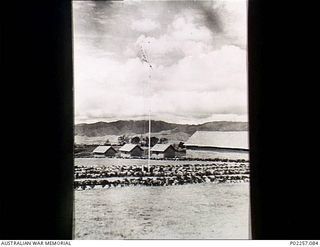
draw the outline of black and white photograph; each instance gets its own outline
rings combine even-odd
[[[74,240],[153,239],[250,239],[250,184],[248,105],[247,36],[247,0],[177,1],[164,0],[84,1],[74,1],[72,2],[73,20],[74,123]]]
[[[1,246],[39,245],[99,245],[108,244],[137,246],[150,245],[230,245],[266,245],[289,246],[300,245],[317,246],[319,242],[319,207],[317,200],[319,181],[317,170],[317,145],[311,144],[318,129],[315,114],[317,110],[316,70],[314,38],[316,29],[312,5],[253,0],[177,0],[48,0],[44,1],[4,1],[1,14],[0,40],[1,46],[2,126],[3,160],[1,164],[0,229]]]

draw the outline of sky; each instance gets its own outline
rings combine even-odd
[[[245,0],[193,1],[162,1],[128,0],[124,1],[73,1],[74,74],[75,123],[88,123],[100,121],[133,120],[148,119],[149,111],[152,119],[176,123],[197,124],[212,121],[248,121],[247,76],[247,4]],[[152,68],[141,60],[141,46],[144,51]]]

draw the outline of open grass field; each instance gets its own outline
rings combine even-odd
[[[119,187],[107,189],[98,188],[80,191],[75,191],[75,239],[248,239],[249,235],[249,183],[229,184],[202,183],[173,186],[147,187],[143,186],[127,187]]]
[[[148,161],[147,159],[131,159],[111,158],[75,158],[75,166],[99,166],[120,165],[147,165]],[[150,165],[155,165],[160,164],[158,165],[176,164],[180,165],[187,164],[204,164],[221,163],[225,163],[227,162],[219,161],[211,161],[191,160],[193,161],[187,160],[173,160],[175,161],[169,160],[150,160]],[[233,163],[235,162],[231,162],[229,163]],[[243,163],[247,163],[249,162],[245,162]]]

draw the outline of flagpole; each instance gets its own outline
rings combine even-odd
[[[151,149],[151,114],[150,103],[149,106],[149,132],[148,130],[149,134],[148,143],[149,144],[148,153],[148,172],[150,172],[150,165]]]
[[[151,77],[152,67],[148,60],[149,69],[148,84],[149,100],[149,107],[148,111],[149,119],[149,132],[148,130],[149,136],[148,141],[149,146],[148,151],[148,172],[150,172],[150,166],[151,150],[151,94]]]
[[[148,126],[149,124],[148,133],[148,158],[147,167],[149,173],[150,171],[150,167],[151,149],[151,98],[149,94],[149,100],[148,119]],[[148,85],[147,86],[148,90],[147,90],[150,94],[151,85],[150,87],[151,81],[151,75],[152,65],[151,65],[147,56],[146,52],[143,47],[143,44],[141,44],[140,49],[141,49],[142,57],[140,57],[141,61],[147,63],[147,64],[149,68],[148,82],[147,80]]]

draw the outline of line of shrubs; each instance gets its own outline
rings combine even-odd
[[[138,165],[121,165],[99,166],[75,166],[75,189],[80,189],[93,188],[97,185],[104,187],[117,187],[141,185],[148,186],[165,186],[197,183],[210,182],[245,182],[249,181],[249,163],[235,163],[231,164],[225,163],[213,163],[211,164],[164,164],[150,165],[150,167]],[[114,178],[110,180],[102,178]]]
[[[96,186],[100,186],[103,188],[110,188],[130,186],[168,186],[190,184],[203,183],[207,182],[224,183],[228,182],[230,183],[249,182],[249,175],[224,176],[223,175],[217,176],[197,176],[181,175],[183,176],[165,177],[155,177],[149,178],[151,177],[145,178],[141,177],[137,178],[121,178],[111,181],[106,179],[96,180],[78,180],[74,181],[74,189],[78,190],[79,189],[85,190],[86,189],[92,189]]]
[[[95,166],[97,167],[92,166],[88,167],[84,166],[75,166],[75,179],[84,179],[88,178],[92,179],[97,178],[120,177],[171,177],[179,175],[201,176],[224,175],[249,174],[249,164],[239,164],[235,165],[223,163],[224,164],[216,164],[186,164],[172,165],[168,164],[156,165],[152,165],[148,168],[147,166],[131,165],[125,165]]]

